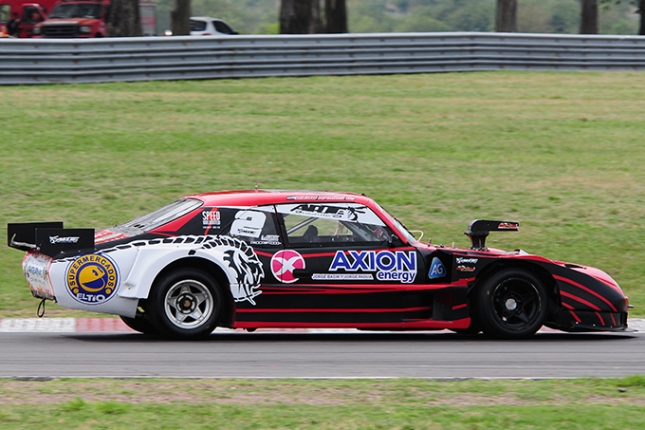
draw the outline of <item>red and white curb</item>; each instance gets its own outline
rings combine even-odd
[[[0,332],[56,332],[63,333],[86,332],[105,332],[109,333],[120,332],[132,332],[133,330],[126,326],[120,319],[110,318],[8,318],[0,320]]]
[[[133,333],[134,331],[128,327],[118,318],[2,318],[0,322],[0,332],[44,332],[67,333]],[[353,329],[259,329],[258,332],[267,333],[351,333],[360,331]],[[645,333],[645,319],[629,319],[629,328]],[[243,333],[247,331],[218,328],[215,332],[230,333]],[[544,327],[539,332],[556,332],[558,331]]]

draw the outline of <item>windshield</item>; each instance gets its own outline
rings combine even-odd
[[[189,213],[203,204],[202,200],[192,199],[183,199],[172,203],[162,208],[143,216],[110,229],[116,232],[121,232],[131,236],[152,230]]]
[[[59,4],[54,7],[48,18],[100,18],[102,13],[102,9],[101,4],[77,3],[75,4]]]
[[[395,218],[391,215],[380,205],[376,204],[380,209],[389,219],[394,225],[397,230],[404,234],[409,244],[411,244],[418,241],[414,236],[399,220]]]

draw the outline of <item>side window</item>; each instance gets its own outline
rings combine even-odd
[[[226,233],[230,236],[241,239],[253,246],[278,246],[282,245],[279,234],[276,228],[275,218],[275,214],[272,207],[265,208],[247,209],[238,210],[235,214],[230,224],[230,227]]]
[[[207,25],[205,21],[194,20],[190,20],[190,30],[193,31],[203,31],[206,29],[206,25]]]
[[[343,243],[356,243],[366,245],[372,244],[376,245],[386,243],[388,239],[389,231],[381,219],[364,205],[341,203],[317,204],[304,203],[306,204],[289,204],[277,206],[277,211],[283,218],[288,241],[290,246],[337,246]]]
[[[32,6],[28,6],[24,8],[23,17],[23,21],[34,24],[38,23],[44,20],[37,8]]]
[[[244,241],[253,246],[282,246],[282,241],[277,228],[275,211],[273,206],[261,207],[256,207],[249,209],[230,207],[221,207],[201,206],[187,222],[179,223],[175,232],[180,235],[225,235],[234,237]]]
[[[213,24],[216,30],[220,33],[227,34],[231,34],[233,31],[228,25],[223,22],[215,20],[214,22],[213,20]]]

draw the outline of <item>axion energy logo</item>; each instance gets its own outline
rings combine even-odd
[[[356,272],[376,272],[376,279],[383,281],[397,281],[403,283],[412,283],[416,277],[417,269],[417,256],[415,251],[393,251],[384,250],[382,251],[337,251],[331,264],[329,270],[333,272],[337,271]]]
[[[299,279],[293,276],[293,271],[296,269],[305,269],[305,260],[298,252],[291,250],[283,250],[274,254],[270,263],[272,272],[276,279],[283,283],[291,283],[295,282]]]

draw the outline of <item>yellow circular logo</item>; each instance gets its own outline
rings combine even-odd
[[[113,261],[105,256],[97,254],[88,254],[80,257],[73,261],[68,268],[66,277],[68,290],[74,299],[81,303],[92,305],[100,304],[105,302],[111,298],[116,290],[119,278],[117,269]]]

